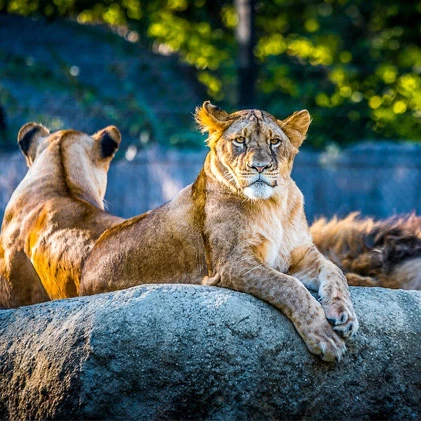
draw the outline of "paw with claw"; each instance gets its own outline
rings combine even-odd
[[[327,320],[332,326],[334,331],[343,338],[346,339],[352,338],[357,332],[359,324],[350,298],[339,293],[333,297],[324,296],[319,298],[319,300],[324,310]]]
[[[331,362],[339,362],[346,351],[345,342],[332,327],[327,320],[321,306],[317,303],[317,307],[313,313],[312,311],[312,317],[310,322],[305,324],[298,330],[310,352],[320,356],[324,361]]]

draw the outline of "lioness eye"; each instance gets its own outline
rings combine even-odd
[[[270,142],[272,146],[277,146],[281,143],[281,139],[277,138],[274,138],[270,139]]]
[[[241,145],[244,144],[246,140],[245,137],[239,136],[240,137],[236,137],[234,140],[234,143]]]

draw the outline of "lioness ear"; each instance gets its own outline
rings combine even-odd
[[[300,110],[302,111],[296,112],[286,119],[287,120],[279,121],[277,122],[295,147],[299,148],[303,142],[306,136],[311,120],[309,112],[306,110]]]
[[[42,125],[37,123],[27,123],[19,130],[17,139],[20,148],[22,152],[25,155],[27,162],[29,168],[31,166],[36,156],[38,146],[42,139],[48,136],[50,133],[48,129]]]
[[[205,101],[201,107],[197,107],[195,113],[195,119],[198,124],[200,129],[203,133],[208,132],[209,136],[207,140],[208,145],[212,147],[213,145],[225,129],[230,125],[232,121],[229,114],[225,111],[218,107],[210,103],[210,101]]]
[[[109,126],[94,134],[92,137],[100,143],[100,149],[101,157],[105,159],[108,158],[112,158],[117,150],[120,144],[121,140],[121,135],[119,130],[114,126]]]

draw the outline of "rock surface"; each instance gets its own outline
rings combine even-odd
[[[351,420],[360,419],[395,419],[416,420],[421,418],[421,292],[353,288],[352,293],[360,324],[360,332],[340,364],[325,363],[309,353],[290,322],[273,307],[248,295],[219,288],[181,285],[149,285],[113,293],[47,303],[11,310],[0,310],[0,419],[210,419],[214,420],[271,419]]]

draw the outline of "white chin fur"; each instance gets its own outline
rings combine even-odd
[[[274,191],[274,188],[262,182],[257,182],[245,188],[243,192],[249,198],[254,200],[265,199],[269,199],[272,195]]]

